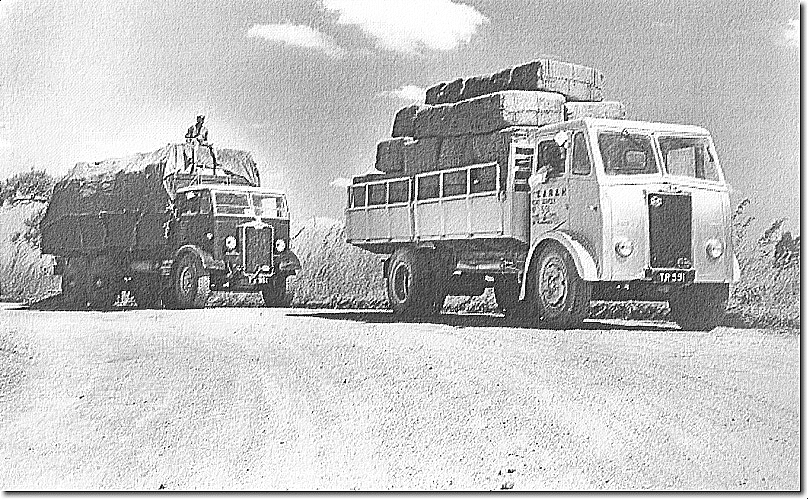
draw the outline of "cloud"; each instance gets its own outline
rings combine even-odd
[[[2,138],[0,138],[0,150],[3,150],[10,149],[14,148],[13,144],[9,141]]]
[[[352,182],[352,180],[347,178],[342,177],[338,177],[333,180],[330,183],[331,186],[339,188],[347,188]]]
[[[345,50],[338,45],[332,38],[309,26],[286,23],[282,24],[255,24],[248,31],[246,37],[260,38],[270,42],[283,44],[322,52],[329,56],[338,58],[345,55]]]
[[[397,89],[383,91],[376,95],[380,97],[394,98],[407,101],[416,102],[421,102],[425,101],[425,97],[426,89],[415,85],[404,85]]]
[[[451,0],[323,0],[323,4],[326,9],[338,14],[338,24],[354,25],[376,40],[377,45],[383,49],[410,54],[417,54],[425,49],[446,51],[454,49],[470,40],[479,26],[490,20],[472,6],[456,3]]]
[[[800,46],[800,18],[791,19],[787,22],[787,26],[784,31],[783,34],[784,39],[787,46],[799,48]]]

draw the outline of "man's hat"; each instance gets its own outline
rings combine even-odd
[[[203,115],[197,115],[197,120],[201,119],[204,120],[205,118],[205,116]]]

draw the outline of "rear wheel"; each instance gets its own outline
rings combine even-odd
[[[61,285],[63,303],[70,308],[86,307],[87,303],[87,296],[88,262],[87,257],[78,256],[74,256],[67,259],[65,270],[62,276]]]
[[[566,250],[555,244],[550,244],[542,251],[535,275],[534,289],[540,324],[547,324],[552,327],[565,329],[579,325],[588,316],[592,290],[591,283],[584,281],[579,275],[572,258]]]
[[[210,276],[205,273],[201,260],[195,254],[187,253],[180,258],[172,276],[174,301],[172,302],[179,308],[204,308],[210,293]]]
[[[143,308],[159,308],[161,304],[161,296],[160,281],[158,277],[139,277],[134,278],[132,286],[132,292],[138,307]]]
[[[726,311],[729,294],[729,285],[721,283],[711,284],[695,284],[685,288],[669,299],[670,313],[672,319],[679,324],[682,329],[689,330],[709,330],[718,326]]]
[[[86,284],[87,294],[87,300],[92,308],[103,309],[109,309],[114,305],[122,289],[122,276],[119,262],[110,255],[99,255],[90,262],[88,276],[88,280]]]
[[[269,284],[262,286],[261,291],[265,307],[282,307],[288,305],[288,299],[286,285],[286,277],[282,278],[273,278]]]
[[[445,296],[442,285],[439,294],[436,290],[435,280],[428,256],[425,252],[410,248],[401,248],[394,253],[388,266],[387,285],[388,297],[394,313],[406,316],[415,316],[432,315],[439,311],[437,302],[440,301],[441,307]]]

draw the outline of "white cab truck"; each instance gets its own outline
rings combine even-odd
[[[498,306],[508,314],[535,318],[537,326],[571,328],[587,318],[591,300],[668,300],[672,316],[683,328],[702,329],[714,327],[726,309],[730,283],[738,281],[739,269],[732,245],[730,201],[727,184],[708,130],[694,126],[633,121],[586,118],[511,132],[501,160],[414,174],[382,174],[357,177],[349,188],[346,215],[346,238],[349,243],[389,257],[383,261],[390,305],[397,314],[426,315],[439,312],[446,295],[478,295],[493,286]]]

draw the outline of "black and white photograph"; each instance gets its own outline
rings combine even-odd
[[[703,0],[204,0],[0,0],[0,491],[268,491],[801,492],[801,155],[801,3],[797,0],[714,2]]]

